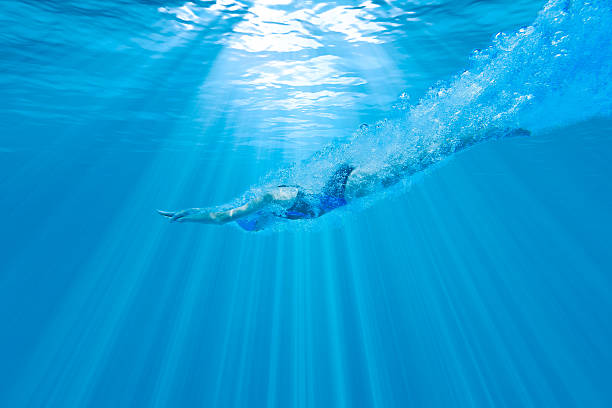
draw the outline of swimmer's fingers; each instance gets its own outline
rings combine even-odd
[[[175,222],[175,221],[179,222],[184,221],[184,217],[189,214],[187,214],[188,210],[174,212],[157,210],[158,213],[163,216],[166,217],[170,218],[170,222]]]
[[[176,213],[171,217],[170,221],[173,222],[180,222],[185,221],[186,217],[187,216],[186,211],[181,211]]]
[[[188,209],[177,212],[174,213],[171,218],[171,222],[195,221],[196,217],[200,212],[200,209],[196,208],[190,208],[192,209]]]
[[[199,216],[202,211],[198,208],[193,208],[175,212],[156,210],[161,215],[170,218],[170,222],[178,222],[191,221],[195,222],[195,221],[199,220]]]

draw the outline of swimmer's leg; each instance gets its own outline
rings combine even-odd
[[[463,150],[477,143],[492,139],[499,139],[513,137],[530,136],[530,131],[520,128],[496,128],[479,133],[462,135],[453,139],[449,139],[447,143],[442,143],[433,151],[425,150],[414,156],[410,156],[403,160],[398,160],[386,164],[378,169],[357,168],[350,173],[347,180],[345,194],[347,200],[366,196],[385,188],[395,185],[403,178],[424,170],[433,164],[456,152]]]
[[[478,133],[471,135],[464,136],[464,137],[459,139],[460,142],[456,149],[459,150],[465,147],[468,147],[478,142],[493,139],[499,139],[531,136],[531,131],[521,128],[495,128],[487,131],[483,133]]]

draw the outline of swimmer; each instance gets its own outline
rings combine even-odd
[[[512,136],[529,135],[528,131],[522,129],[489,131],[479,136],[452,138],[442,143],[431,142],[428,146],[420,146],[420,153],[406,158],[398,155],[376,171],[371,171],[345,163],[338,166],[321,191],[317,192],[308,191],[297,185],[280,185],[256,195],[241,206],[221,211],[213,211],[209,209],[193,208],[175,212],[157,210],[160,214],[177,222],[196,222],[208,224],[224,224],[235,221],[242,228],[249,231],[259,231],[275,218],[282,218],[292,220],[317,218],[333,210],[344,206],[353,200],[366,196],[396,184],[403,178],[424,170],[453,153],[485,140]]]

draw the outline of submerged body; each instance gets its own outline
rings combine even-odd
[[[398,183],[401,179],[424,170],[455,152],[460,151],[481,141],[512,136],[529,135],[528,131],[521,129],[503,130],[496,129],[479,134],[453,138],[435,144],[431,143],[420,148],[418,154],[403,159],[400,155],[383,167],[372,171],[346,163],[340,164],[320,192],[308,191],[297,185],[280,185],[262,192],[249,200],[243,205],[223,211],[213,211],[209,209],[193,208],[175,212],[157,211],[162,215],[179,222],[196,222],[212,224],[223,224],[234,221],[242,228],[249,231],[260,231],[274,218],[283,218],[291,220],[317,218],[333,210],[348,204],[352,200],[365,196]]]

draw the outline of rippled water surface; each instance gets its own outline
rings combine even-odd
[[[277,406],[354,407],[457,406],[610,407],[612,258],[610,254],[612,149],[612,10],[608,1],[367,1],[363,2],[98,0],[64,1],[3,0],[0,10],[0,239],[0,406]],[[387,190],[315,220],[286,222],[264,233],[247,233],[234,226],[169,224],[153,210],[207,206],[228,202],[266,184],[292,183],[317,187],[338,163],[347,162],[369,169],[382,169],[391,157],[416,157],[425,150],[439,164]],[[456,154],[440,148],[467,134],[513,128],[528,129],[532,136],[488,141]]]
[[[75,2],[8,1],[3,4],[3,102],[3,122],[20,129],[24,120],[33,120],[40,126],[107,126],[111,132],[99,137],[126,150],[158,148],[163,140],[166,149],[191,150],[194,136],[208,153],[221,143],[234,147],[249,146],[268,151],[282,150],[291,159],[299,158],[336,138],[346,137],[363,121],[383,118],[402,92],[417,100],[430,86],[465,67],[472,49],[488,45],[493,33],[515,29],[532,21],[541,5],[536,2],[495,2],[483,4],[468,2],[397,2],[331,3],[276,1],[248,3],[230,1],[214,2]],[[48,137],[37,142],[37,146],[51,142]],[[138,129],[126,129],[126,120]]]

